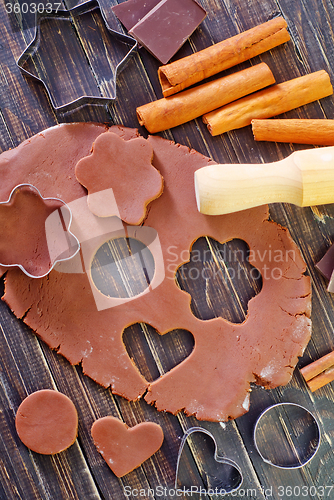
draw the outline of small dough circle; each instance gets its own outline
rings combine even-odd
[[[65,450],[75,442],[77,436],[78,424],[78,417],[76,409],[72,401],[65,395],[57,391],[45,389],[37,391],[29,395],[20,405],[17,412],[15,422],[17,432],[22,442],[31,450],[41,454],[49,455],[58,453]]]

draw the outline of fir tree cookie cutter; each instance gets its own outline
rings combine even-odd
[[[116,83],[118,75],[128,62],[137,49],[138,44],[135,39],[120,32],[113,30],[109,25],[103,11],[96,0],[90,0],[67,10],[53,10],[49,12],[37,13],[34,38],[22,53],[16,62],[22,73],[43,85],[46,91],[53,109],[57,112],[66,113],[87,104],[100,105],[108,105],[116,99]],[[105,31],[99,35],[96,22],[90,32],[97,38],[86,43],[83,36],[79,37],[79,32],[83,34],[82,27],[84,16],[90,13],[94,16],[98,10],[101,14]],[[70,75],[61,73],[64,64],[63,55],[70,53],[71,58],[66,60],[72,67],[72,72],[65,68]],[[114,55],[106,51],[106,38],[110,39],[110,51],[116,47]],[[85,67],[79,64],[78,57],[82,57],[85,63],[90,56],[90,64]],[[52,42],[52,35],[53,31],[57,36],[57,44]],[[43,38],[46,31],[51,34],[46,36],[48,44],[43,43]],[[52,48],[54,52],[53,58],[49,55]],[[96,46],[101,42],[102,51]],[[106,72],[101,74],[102,66]]]

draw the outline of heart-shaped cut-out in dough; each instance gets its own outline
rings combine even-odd
[[[141,324],[141,329],[130,327],[126,328],[123,333],[123,342],[129,356],[140,372],[143,377],[149,382],[159,379],[162,374],[166,373],[185,360],[190,356],[194,348],[194,338],[190,331],[180,329],[167,332],[162,335],[148,324]],[[155,354],[159,351],[159,364],[157,364]]]
[[[207,494],[211,492],[224,495],[228,493],[234,492],[239,489],[243,481],[243,478],[241,470],[237,463],[230,459],[219,455],[216,439],[209,431],[201,427],[193,427],[188,429],[183,436],[179,449],[177,461],[175,481],[175,492],[180,488],[191,488],[191,491],[196,492],[201,492]],[[214,446],[214,450],[213,457],[207,458],[204,466],[203,473],[205,476],[204,481],[206,489],[202,486],[188,485],[183,484],[181,476],[181,459],[183,450],[189,436],[194,433],[201,433],[207,435],[212,439]]]
[[[121,477],[127,474],[138,467],[156,452],[161,447],[164,437],[163,430],[159,425],[152,422],[146,422],[140,423],[130,428],[125,423],[114,417],[107,416],[97,420],[93,425],[91,431],[95,446],[116,476]]]

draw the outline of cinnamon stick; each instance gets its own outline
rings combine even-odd
[[[334,366],[334,350],[328,354],[315,361],[304,367],[300,370],[306,382],[308,382],[312,379],[326,370]]]
[[[334,119],[253,119],[251,124],[255,141],[265,141],[304,144],[320,145],[327,146],[334,145]]]
[[[158,74],[164,97],[169,96],[222,71],[271,49],[289,40],[290,36],[286,28],[288,23],[281,17],[278,17],[237,35],[209,47],[203,50],[159,68]]]
[[[334,366],[332,366],[332,367],[323,372],[309,381],[307,384],[311,391],[314,392],[334,380]]]
[[[313,392],[334,380],[334,350],[328,354],[301,369],[301,373],[306,381],[309,388]]]
[[[145,126],[150,133],[156,133],[185,123],[223,105],[275,82],[274,76],[269,68],[264,62],[257,65],[227,76],[214,80],[172,96],[155,101],[144,105],[137,108],[137,115],[140,125]]]
[[[324,69],[316,72],[284,82],[263,90],[217,109],[203,116],[203,120],[207,125],[210,132],[213,136],[218,135],[233,129],[237,129],[251,124],[251,120],[259,118],[269,118],[283,113],[332,94],[333,90],[328,73]]]

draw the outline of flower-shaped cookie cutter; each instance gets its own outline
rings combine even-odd
[[[72,222],[72,212],[66,203],[58,198],[48,197],[44,198],[36,187],[31,184],[19,184],[13,188],[7,201],[0,202],[0,221],[2,218],[2,236],[8,237],[0,242],[0,266],[6,268],[19,267],[29,278],[42,278],[49,274],[57,263],[72,259],[80,251],[80,244],[78,239],[69,229]],[[26,218],[34,216],[31,230],[29,233],[29,224]],[[45,264],[46,258],[48,262]]]
[[[55,111],[65,113],[87,104],[108,105],[116,99],[116,83],[117,77],[120,72],[125,66],[137,49],[138,43],[135,39],[120,32],[113,30],[109,25],[102,9],[96,0],[90,0],[67,10],[61,10],[39,13],[37,11],[34,37],[30,44],[25,49],[15,63],[25,75],[32,78],[43,85],[50,100],[51,104]],[[48,73],[46,69],[44,76],[37,75],[24,66],[28,64],[29,59],[33,61],[33,57],[37,55],[41,45],[41,21],[51,19],[69,23],[71,28],[71,43],[75,45],[77,53],[81,53],[86,61],[88,56],[82,44],[77,35],[74,20],[79,16],[98,10],[100,11],[104,23],[109,34],[116,42],[127,45],[129,49],[126,54],[119,57],[120,61],[116,64],[114,68],[110,68],[110,62],[108,57],[109,68],[111,75],[100,75],[99,68],[90,68],[91,78],[96,86],[96,93],[101,95],[82,95],[59,105],[51,88],[52,86],[48,81]],[[102,76],[104,81],[109,82],[111,88],[110,95],[104,96],[101,87],[96,81]],[[55,82],[62,80],[55,73]],[[61,66],[54,69],[61,71]],[[94,55],[97,51],[94,48]],[[90,47],[94,45],[89,43]]]

